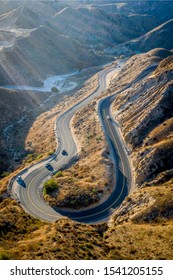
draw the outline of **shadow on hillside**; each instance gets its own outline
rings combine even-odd
[[[4,116],[0,125],[0,132],[2,136],[0,139],[0,146],[3,147],[3,153],[0,153],[0,174],[3,172],[8,170],[8,167],[12,171],[18,167],[19,167],[23,159],[27,159],[28,153],[30,157],[28,159],[31,163],[38,156],[35,152],[31,142],[28,149],[26,149],[26,139],[34,123],[39,116],[43,113],[48,111],[64,100],[64,93],[56,93],[51,102],[44,102],[49,98],[51,93],[24,91],[9,90],[1,88],[0,91],[0,98],[5,101],[0,105],[0,110],[7,112],[14,112]],[[89,72],[82,73],[76,77],[78,82],[78,86],[75,90],[75,92],[82,87],[84,82],[92,76],[98,70],[97,68]],[[13,123],[15,125],[10,129],[10,133],[4,137],[3,132],[5,128]],[[68,97],[74,95],[74,90],[68,93]],[[53,113],[47,117],[49,118],[55,116],[55,112],[52,112]],[[19,121],[25,116],[23,122]],[[6,110],[6,107],[8,103],[8,110]],[[49,131],[47,135],[49,141]],[[42,102],[43,106],[39,106]],[[34,112],[27,112],[32,110]]]

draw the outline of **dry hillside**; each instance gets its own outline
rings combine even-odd
[[[56,147],[56,142],[54,128],[55,119],[66,109],[68,108],[78,100],[87,94],[90,94],[93,89],[97,86],[96,77],[94,77],[87,81],[87,79],[100,69],[96,67],[91,71],[88,70],[80,73],[74,77],[69,77],[68,81],[74,82],[78,85],[76,89],[66,92],[44,92],[16,90],[0,88],[0,111],[3,113],[1,118],[0,127],[1,136],[0,139],[1,147],[3,147],[0,152],[0,173],[5,172],[3,175],[8,175],[6,171],[10,172],[23,165],[27,164],[53,153]]]
[[[44,108],[40,108],[40,104],[41,104],[51,95],[48,93],[30,92],[10,90],[1,88],[0,91],[0,110],[1,114],[0,131],[1,132],[0,143],[1,148],[0,155],[0,173],[7,170],[10,165],[12,161],[16,161],[20,160],[21,156],[25,156],[27,153],[24,146],[23,137],[19,134],[22,126],[22,135],[27,134],[28,128],[31,124],[38,113],[35,108],[39,108],[39,111],[44,110]],[[9,133],[13,132],[13,136],[14,137]],[[35,111],[35,116],[33,113],[34,109]]]
[[[71,37],[61,35],[46,26],[40,26],[38,29],[34,29],[25,36],[17,37],[12,46],[5,48],[0,51],[0,84],[3,85],[38,85],[42,84],[43,80],[49,76],[68,73],[88,67],[97,65],[105,60],[97,56],[90,53],[88,49],[81,45]]]
[[[173,67],[173,56],[168,56],[167,58],[163,59],[152,73],[149,71],[147,76],[142,76],[142,79],[137,78],[128,89],[118,94],[114,102],[113,113],[116,119],[120,123],[125,140],[129,147],[136,173],[135,174],[136,182],[138,186],[168,181],[172,176],[172,147],[173,143],[172,132],[172,97],[173,89],[172,85]],[[156,50],[144,55],[138,55],[131,58],[125,67],[131,68],[131,71],[136,64],[141,70],[145,60],[146,62],[150,56],[155,57],[158,55],[163,55],[163,50]],[[165,55],[169,54],[166,50]]]
[[[136,39],[132,40],[129,41],[114,47],[112,50],[113,53],[117,55],[124,54],[129,55],[129,53],[133,53],[146,52],[155,48],[159,48],[161,47],[170,50],[173,48],[172,36],[173,28],[173,19],[170,20],[158,26],[152,30],[141,36]]]
[[[108,224],[104,223],[93,225],[80,224],[65,218],[58,221],[52,224],[47,224],[34,219],[23,211],[15,202],[8,199],[1,200],[0,221],[0,259],[32,259],[34,260],[45,259],[49,260],[60,259],[73,259],[77,260],[88,259],[92,260],[97,259],[153,259],[163,260],[164,259],[173,259],[172,242],[173,244],[172,234],[173,226],[172,222],[173,214],[172,206],[173,202],[173,184],[170,182],[161,186],[138,190],[126,199],[119,211],[115,212],[111,220]]]
[[[118,210],[114,212],[109,222],[95,225],[88,225],[76,223],[64,218],[52,224],[43,223],[26,214],[16,202],[6,197],[6,192],[1,197],[1,212],[0,225],[1,229],[0,242],[1,259],[173,259],[172,243],[173,217],[173,187],[170,158],[172,143],[172,114],[170,109],[171,103],[169,99],[172,91],[170,89],[172,73],[172,57],[169,51],[157,49],[145,54],[134,56],[127,61],[123,68],[112,80],[109,88],[104,94],[108,95],[115,92],[120,92],[117,96],[113,105],[113,114],[121,125],[123,135],[127,142],[129,149],[133,147],[133,151],[130,156],[133,161],[137,184],[143,187],[137,188],[134,193],[129,195]],[[95,133],[101,135],[98,118],[95,112],[96,102],[81,110],[73,119],[74,131],[81,148],[80,159],[77,166],[72,167],[56,177],[67,189],[72,186],[76,177],[75,183],[82,188],[82,183],[94,176],[95,182],[99,181],[98,173],[108,160],[104,157],[100,158],[101,152],[105,144],[103,136],[96,140]],[[138,176],[138,170],[142,165],[142,170],[150,170],[145,180],[150,180],[150,187],[143,185],[143,176]],[[158,156],[164,163],[151,174],[150,159],[155,161],[156,167]],[[140,101],[141,106],[139,115],[136,104]],[[92,170],[84,170],[90,163]],[[132,85],[126,90],[122,89],[129,84]],[[86,150],[90,154],[87,158],[85,154]],[[82,138],[80,131],[85,131]],[[95,184],[91,180],[88,184]],[[152,118],[152,123],[148,117]]]

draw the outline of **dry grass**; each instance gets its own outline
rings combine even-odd
[[[128,197],[123,203],[120,209],[114,214],[110,223],[109,230],[105,233],[105,237],[107,244],[110,249],[108,256],[109,259],[173,259],[173,240],[171,232],[173,229],[173,182],[170,181],[164,185],[158,187],[144,188],[140,190],[136,190],[135,193]]]
[[[156,143],[156,144],[162,141],[166,141],[171,139],[173,135],[173,118],[171,118],[160,124],[154,129],[149,133],[147,139],[144,141],[145,145],[152,145]]]
[[[13,248],[10,253],[18,259],[69,259],[96,259],[101,258],[105,255],[104,248],[102,241],[103,232],[107,226],[101,226],[104,228],[102,229],[98,226],[90,226],[78,224],[68,220],[69,219],[62,219],[54,224],[53,226],[46,226],[40,230],[31,235],[31,239],[26,239],[18,242],[18,250],[15,248]]]
[[[8,182],[10,176],[7,177],[0,180],[0,195],[4,193],[6,191]]]
[[[168,57],[159,63],[160,59],[156,57],[151,57],[151,51],[150,53],[135,56],[130,59],[127,62],[124,68],[124,77],[121,72],[111,83],[111,91],[117,90],[117,81],[122,84],[125,78],[129,81],[135,80],[138,76],[138,80],[129,88],[123,91],[117,96],[113,105],[113,112],[117,121],[119,122],[126,142],[131,152],[131,157],[134,168],[135,181],[137,186],[158,184],[158,182],[162,183],[169,179],[172,175],[173,164],[171,160],[172,156],[173,139],[172,128],[172,90],[173,86],[172,81],[172,65],[173,56]],[[146,73],[146,69],[154,64],[152,63],[154,62],[159,64],[155,71]],[[139,80],[139,73],[143,73],[141,72],[149,74],[145,77],[142,76]]]
[[[1,202],[0,237],[0,259],[74,259],[100,259],[106,256],[105,253],[105,247],[102,241],[103,236],[103,232],[107,229],[107,225],[105,224],[93,226],[76,223],[64,218],[52,224],[46,224],[31,217],[22,210],[13,200],[6,199]]]
[[[1,216],[0,225],[1,229],[0,242],[0,258],[5,259],[60,259],[117,259],[173,259],[173,241],[172,237],[173,223],[173,182],[169,182],[164,185],[156,187],[137,190],[126,199],[120,209],[114,213],[112,219],[108,224],[104,223],[93,225],[88,225],[77,223],[65,218],[51,224],[44,223],[32,218],[27,214],[13,201],[6,199],[1,202]]]
[[[156,225],[144,224],[140,225],[136,224],[128,223],[122,226],[116,227],[113,231],[113,229],[109,232],[105,234],[106,243],[109,249],[109,252],[107,256],[108,259],[137,260],[143,259],[146,260],[150,260],[154,259],[158,260],[169,259],[173,260],[173,256],[172,243],[173,243],[172,234],[173,226],[172,221],[168,221],[162,224],[164,225],[160,225],[154,224]]]

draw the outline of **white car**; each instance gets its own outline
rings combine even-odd
[[[111,117],[109,116],[106,117],[108,118],[106,119],[111,120]]]

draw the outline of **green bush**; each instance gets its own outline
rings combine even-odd
[[[44,195],[49,194],[54,190],[58,189],[58,187],[59,187],[57,182],[52,179],[48,180],[48,181],[44,183],[44,187],[43,191]]]
[[[41,158],[42,158],[42,154],[38,154],[40,155],[37,155],[35,159],[38,160]]]
[[[63,172],[62,171],[58,171],[55,176],[56,178],[63,177]]]
[[[28,154],[27,157],[27,162],[30,163],[34,160],[35,156],[34,154]]]
[[[0,254],[0,260],[9,260],[10,258],[7,252],[3,251],[1,251]]]
[[[57,93],[60,91],[56,88],[58,87],[52,87],[51,90],[52,92]]]
[[[2,178],[4,178],[10,175],[10,172],[8,172],[4,171],[1,175]]]

